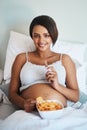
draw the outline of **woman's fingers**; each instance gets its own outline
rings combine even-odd
[[[36,100],[32,99],[28,99],[28,101],[27,99],[24,105],[24,108],[26,112],[30,112],[31,111],[35,108]]]
[[[54,71],[48,71],[46,74],[46,79],[50,82],[52,82],[54,79],[56,75],[56,72]]]

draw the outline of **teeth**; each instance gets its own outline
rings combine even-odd
[[[39,46],[43,46],[42,47],[46,45],[44,44],[39,44]]]

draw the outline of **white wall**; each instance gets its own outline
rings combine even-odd
[[[10,30],[14,30],[20,32],[28,34],[29,23],[31,22],[32,18],[36,16],[41,14],[45,14],[49,15],[54,18],[58,26],[59,32],[59,39],[74,41],[86,42],[87,43],[87,4],[87,0],[0,0],[0,67],[3,68],[4,68],[5,57],[6,53],[6,49],[8,41],[9,36],[9,32]]]

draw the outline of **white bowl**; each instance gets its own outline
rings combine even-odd
[[[63,114],[64,108],[63,104],[59,101],[57,100],[46,100],[46,101],[50,102],[54,101],[52,102],[56,102],[62,106],[62,109],[56,110],[42,111],[39,110],[37,106],[37,109],[38,111],[41,117],[41,118],[46,119],[54,119],[61,118]]]

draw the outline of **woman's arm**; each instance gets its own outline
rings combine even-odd
[[[66,70],[66,88],[62,89],[63,87],[60,86],[58,89],[67,99],[72,101],[77,102],[79,99],[79,92],[77,80],[76,73],[76,68],[75,64],[71,58],[71,57],[67,55],[63,55],[62,62],[62,63],[64,66]]]
[[[22,108],[24,108],[24,104],[25,100],[19,95],[20,79],[20,72],[23,65],[23,63],[24,59],[23,59],[22,55],[18,55],[15,60],[12,67],[11,78],[9,90],[9,98],[11,101],[13,103],[19,107]]]
[[[23,109],[25,109],[27,111],[31,111],[32,110],[35,103],[34,101],[33,103],[33,99],[25,99],[22,97],[21,96],[19,91],[20,85],[20,72],[22,67],[26,61],[26,57],[25,54],[19,54],[16,58],[13,65],[12,69],[11,78],[9,90],[9,97],[10,101],[20,108]]]
[[[78,101],[79,97],[79,92],[77,80],[76,75],[76,68],[74,63],[71,58],[67,55],[63,54],[65,55],[62,55],[62,63],[65,68],[66,72],[66,87],[65,87],[60,84],[59,84],[58,80],[58,76],[55,70],[53,69],[55,68],[51,68],[52,70],[52,72],[48,72],[47,75],[47,79],[50,83],[51,82],[52,87],[62,94],[66,99],[70,100],[75,102]]]

